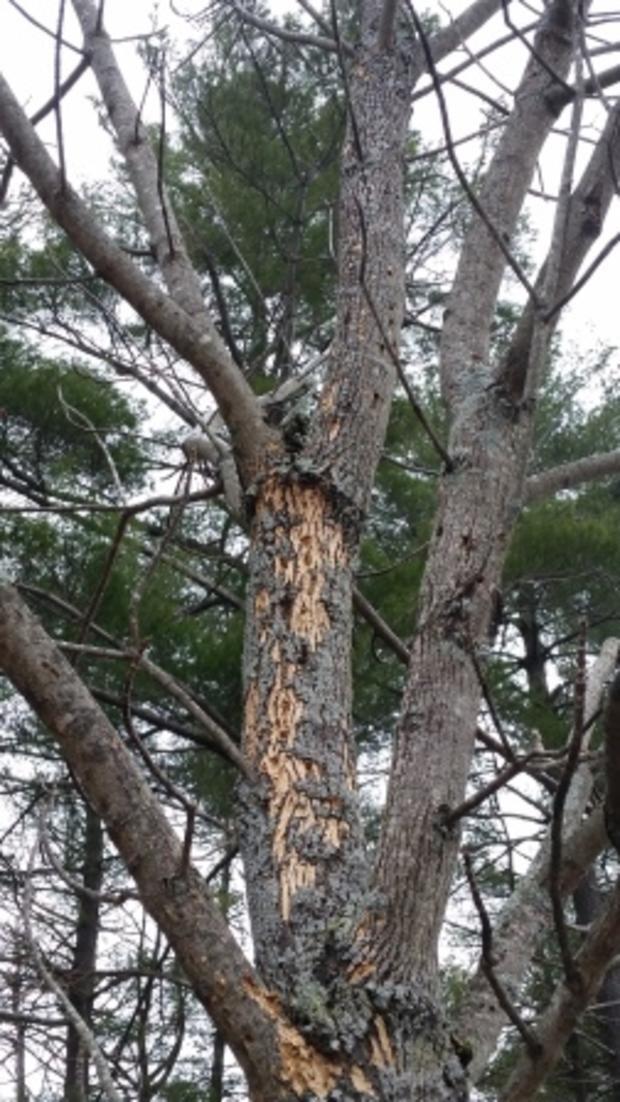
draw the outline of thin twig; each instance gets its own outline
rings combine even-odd
[[[481,967],[501,1007],[522,1038],[531,1057],[535,1059],[541,1054],[541,1045],[534,1033],[520,1015],[496,973],[493,951],[493,936],[491,923],[475,878],[470,854],[466,851],[463,856],[466,875],[473,901],[480,919],[481,933]]]
[[[469,814],[503,787],[512,779],[521,772],[528,769],[533,759],[539,756],[538,752],[532,752],[520,759],[514,760],[498,773],[494,780],[490,782],[456,807],[443,814],[441,818],[441,826],[449,830],[453,828],[458,821]]]

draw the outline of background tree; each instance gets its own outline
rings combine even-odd
[[[11,211],[6,245],[7,319],[99,363],[97,375],[6,339],[7,381],[2,476],[10,510],[39,509],[35,522],[9,521],[5,555],[40,617],[7,582],[0,600],[0,664],[48,732],[36,731],[17,704],[12,733],[67,763],[61,812],[35,789],[17,793],[19,823],[41,802],[35,833],[50,893],[58,878],[78,896],[38,949],[31,930],[44,919],[36,860],[6,864],[26,941],[8,949],[17,1088],[24,1094],[24,1030],[40,1024],[24,1010],[23,990],[39,982],[62,1009],[64,1098],[88,1097],[91,1066],[108,1096],[201,1096],[183,1049],[187,985],[217,1028],[210,1088],[222,1092],[222,1047],[231,1046],[255,1099],[463,1099],[483,1074],[507,1020],[521,1046],[494,1069],[504,1099],[530,1098],[554,1066],[602,982],[617,945],[617,889],[610,890],[577,953],[561,902],[571,892],[585,914],[582,878],[606,844],[602,808],[593,795],[592,722],[617,659],[617,643],[597,633],[609,610],[611,488],[578,489],[619,469],[614,402],[607,397],[587,413],[574,404],[575,384],[564,383],[564,405],[547,383],[554,329],[618,186],[617,107],[607,91],[616,71],[583,74],[599,17],[563,0],[550,4],[523,37],[501,11],[525,68],[516,88],[484,121],[488,143],[468,182],[452,137],[439,65],[491,19],[500,5],[480,0],[443,28],[406,7],[366,0],[359,13],[304,9],[314,27],[232,5],[218,10],[211,71],[180,65],[181,140],[171,148],[163,126],[166,91],[161,35],[145,40],[144,58],[161,91],[162,128],[151,133],[129,96],[98,9],[88,0],[72,0],[85,45],[77,70],[61,82],[64,5],[55,32],[57,163],[52,160],[6,84],[0,84],[0,127],[8,147],[4,184],[18,165],[52,217],[34,248],[19,237],[24,208]],[[516,867],[520,841],[505,833],[506,873],[489,880],[486,905],[470,851],[465,869],[482,931],[482,960],[453,1007],[441,989],[437,945],[456,871],[462,820],[473,813],[473,854],[497,854],[498,834],[484,828],[484,803],[525,770],[532,779],[539,851],[527,873]],[[80,196],[70,186],[62,142],[62,97],[88,64],[123,161],[123,190]],[[118,861],[99,880],[101,820],[152,921],[131,947],[138,987],[124,1022],[119,997],[105,1018],[101,1009],[102,905],[126,906],[126,882],[105,896]],[[538,277],[529,276],[519,243],[520,218],[540,152],[566,109],[572,113],[549,253]],[[356,734],[381,750],[393,732],[387,802],[379,821],[359,795],[355,764]],[[251,965],[225,919],[231,901],[209,890],[239,846],[256,964]],[[427,80],[439,103],[448,158],[432,167],[408,117]],[[135,412],[104,379],[137,379],[175,420],[140,442]],[[617,835],[616,681],[604,715],[608,790],[604,813],[612,842]],[[578,181],[575,161],[586,96],[604,92],[607,114]],[[556,991],[548,998],[524,983],[534,950],[552,929]],[[47,835],[52,818],[84,883],[64,876]],[[71,847],[71,800],[86,801],[80,856]],[[520,310],[498,298],[507,266],[521,289]],[[581,566],[565,553],[583,519],[589,535]],[[354,605],[374,634],[350,649]],[[588,672],[583,613],[601,653]],[[564,696],[549,687],[550,660],[568,684]],[[333,150],[342,139],[336,215]],[[353,656],[363,685],[352,703]],[[156,476],[174,479],[171,493],[154,486]],[[170,988],[155,1010],[154,982]],[[589,885],[607,893],[600,866]],[[245,607],[245,644],[240,664],[241,606]],[[595,433],[609,451],[592,457]],[[216,769],[205,747],[229,764]]]

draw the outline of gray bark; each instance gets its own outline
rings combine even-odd
[[[462,802],[473,749],[481,689],[472,656],[486,640],[502,566],[521,493],[531,429],[531,408],[522,408],[516,416],[493,386],[489,355],[490,330],[497,294],[506,263],[504,254],[485,223],[473,215],[447,308],[442,337],[441,382],[451,421],[448,449],[454,468],[442,478],[436,520],[423,581],[417,632],[412,648],[410,670],[396,742],[378,867],[377,886],[386,899],[386,915],[377,932],[377,952],[381,967],[404,977],[418,968],[433,976],[436,970],[436,943],[458,852],[458,833],[441,830],[441,813]],[[508,241],[512,235],[540,148],[555,119],[545,96],[552,82],[547,71],[531,58],[517,92],[515,106],[481,189],[480,200],[497,231]],[[560,76],[567,74],[573,50],[563,24],[564,3],[550,6],[534,44],[537,51]]]

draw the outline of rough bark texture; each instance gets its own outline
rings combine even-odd
[[[359,1090],[387,1099],[464,1099],[465,1077],[440,1016],[424,985],[400,985],[385,977],[379,983],[366,938],[375,903],[368,894],[369,866],[358,819],[354,749],[351,737],[350,669],[353,565],[389,413],[404,306],[403,191],[402,160],[413,71],[405,50],[382,54],[363,46],[349,73],[350,115],[344,147],[339,223],[339,284],[336,333],[318,416],[304,447],[273,459],[257,489],[252,526],[251,574],[245,661],[246,690],[244,750],[259,779],[255,791],[246,786],[241,831],[251,920],[259,970],[282,995],[306,1035],[328,1050],[357,1055],[359,1070],[350,1095],[341,1084],[342,1099],[356,1098]],[[375,28],[371,18],[364,33],[370,42]]]
[[[492,314],[505,264],[505,256],[482,219],[474,218],[467,235],[446,313],[442,338],[441,381],[451,420],[448,450],[453,467],[442,479],[434,531],[424,576],[417,629],[391,772],[388,806],[381,842],[377,881],[387,909],[377,928],[377,955],[382,969],[403,977],[415,972],[435,975],[438,917],[444,913],[458,849],[458,834],[442,830],[442,814],[462,800],[473,748],[481,688],[476,665],[487,634],[508,540],[520,503],[532,423],[532,407],[513,408],[493,382],[488,358]],[[555,82],[533,57],[526,67],[511,116],[481,189],[481,200],[497,232],[511,238],[538,153],[554,119],[544,93]],[[536,40],[536,50],[561,77],[567,73],[571,56],[571,34],[567,34],[565,5],[556,2],[548,10]]]
[[[183,867],[181,843],[174,834],[135,761],[75,673],[12,588],[5,585],[0,588],[0,666],[57,739],[70,766],[101,818],[140,890],[142,902],[168,936],[185,971],[215,1022],[229,1033],[241,1027],[243,1037],[236,1054],[247,1069],[258,1099],[276,1090],[272,1073],[264,1067],[265,1054],[272,1053],[272,1062],[278,1063],[275,1017],[266,1016],[261,1001],[268,998],[194,869]],[[291,1097],[285,1089],[274,1097]]]

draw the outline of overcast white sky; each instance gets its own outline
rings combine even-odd
[[[8,0],[0,0],[0,64],[5,75],[24,104],[33,112],[47,99],[54,87],[54,47],[52,39],[31,26]],[[72,179],[95,180],[105,177],[111,149],[109,140],[98,127],[89,97],[97,95],[93,79],[87,73],[63,104],[67,168]],[[563,325],[574,348],[590,349],[597,340],[620,344],[617,301],[620,284],[620,249],[580,294]],[[157,26],[168,26],[172,38],[189,34],[187,26],[175,13],[167,0],[107,0],[105,7],[106,26],[112,37],[121,39],[143,34]],[[136,99],[141,99],[145,84],[145,72],[136,54],[136,42],[119,42],[116,50]],[[450,97],[455,135],[470,132],[475,126],[479,102],[459,91]],[[523,51],[512,49],[491,56],[487,68],[500,80],[514,85],[523,62]],[[48,27],[56,27],[59,0],[19,0],[20,5]],[[416,106],[413,123],[440,134],[433,98],[429,97]],[[545,187],[554,191],[553,175],[561,154],[557,145],[544,159]],[[531,213],[536,225],[544,226],[551,219],[553,204],[532,203]],[[72,15],[71,4],[66,2],[65,38],[79,45],[81,38]],[[427,0],[425,7],[435,6],[439,12],[455,14],[465,5],[461,0],[443,5],[437,0]],[[483,83],[494,96],[498,94],[497,86],[471,69],[465,78],[472,83]],[[180,0],[180,10],[193,15],[205,8],[203,0]],[[608,220],[606,236],[620,230],[617,201]],[[74,66],[77,55],[65,49],[62,59],[62,73],[65,77]],[[54,124],[51,120],[39,130],[50,144],[54,144]],[[482,37],[496,34],[502,18],[499,14],[491,31],[485,30]],[[157,105],[153,100],[150,108],[151,118],[157,118]],[[275,0],[277,8],[290,7],[288,0]],[[521,19],[532,17],[517,5],[514,14],[521,10]],[[541,240],[541,256],[546,247],[544,234]]]

